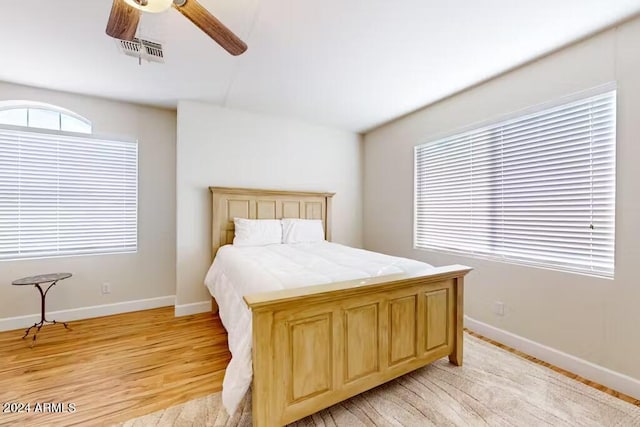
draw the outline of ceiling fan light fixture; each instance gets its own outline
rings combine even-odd
[[[170,8],[174,0],[124,0],[127,4],[144,12],[154,13],[158,13],[163,12]]]
[[[236,56],[241,54],[247,50],[247,45],[236,35],[196,0],[113,0],[112,7],[105,31],[107,35],[117,39],[131,42],[135,39],[141,12],[159,13],[168,9],[173,5],[176,10],[232,55]]]

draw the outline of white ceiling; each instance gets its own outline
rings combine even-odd
[[[459,0],[454,2],[437,0],[200,0],[207,8],[246,41],[250,49],[240,57],[231,57],[175,10],[157,15],[145,14],[141,21],[141,35],[164,43],[166,64],[138,64],[136,59],[120,54],[113,40],[103,34],[112,0],[3,0],[0,10],[0,80],[48,88],[175,108],[178,100],[199,100],[229,107],[296,118],[309,122],[361,132],[430,103],[639,12],[640,0]]]

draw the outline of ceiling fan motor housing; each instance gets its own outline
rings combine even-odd
[[[144,12],[156,13],[160,13],[165,11],[169,9],[172,4],[172,0],[123,0],[129,5]]]

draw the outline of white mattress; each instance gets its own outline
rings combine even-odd
[[[251,348],[252,342],[252,329],[251,312],[243,299],[244,295],[341,281],[400,273],[415,273],[433,268],[428,264],[408,259],[390,256],[327,242],[292,244],[282,244],[254,247],[239,247],[227,245],[220,248],[205,279],[205,284],[217,301],[221,319],[228,333],[228,340],[232,358],[227,368],[223,382],[222,401],[228,413],[232,415],[249,388],[252,378]]]

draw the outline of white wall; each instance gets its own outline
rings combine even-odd
[[[640,280],[636,269],[640,260],[640,140],[640,56],[638,48],[640,37],[640,18],[615,28],[377,129],[365,135],[364,224],[365,248],[424,260],[437,265],[460,263],[476,267],[466,281],[465,310],[470,317],[640,380]],[[616,259],[615,280],[610,280],[412,249],[413,193],[413,147],[475,123],[495,119],[515,111],[616,80],[618,81]],[[506,303],[506,316],[498,317],[491,312],[494,300]]]
[[[47,311],[73,309],[83,307],[175,295],[175,164],[176,112],[126,103],[44,90],[0,82],[0,100],[30,100],[53,104],[73,111],[91,120],[95,135],[135,137],[139,142],[139,181],[138,252],[134,254],[84,256],[0,262],[0,319],[36,313],[40,311],[38,292],[34,288],[10,286],[11,280],[40,273],[67,271],[73,273],[73,277],[62,282],[47,296]],[[102,295],[100,289],[101,282],[111,282],[112,294]]]
[[[333,220],[332,239],[337,242],[359,247],[362,243],[361,231],[362,199],[362,161],[361,138],[356,134],[284,119],[227,109],[202,103],[180,102],[178,108],[177,175],[177,306],[209,300],[210,296],[202,282],[211,261],[210,250],[210,230],[211,200],[208,186],[219,186],[295,190],[336,191],[333,203]]]

